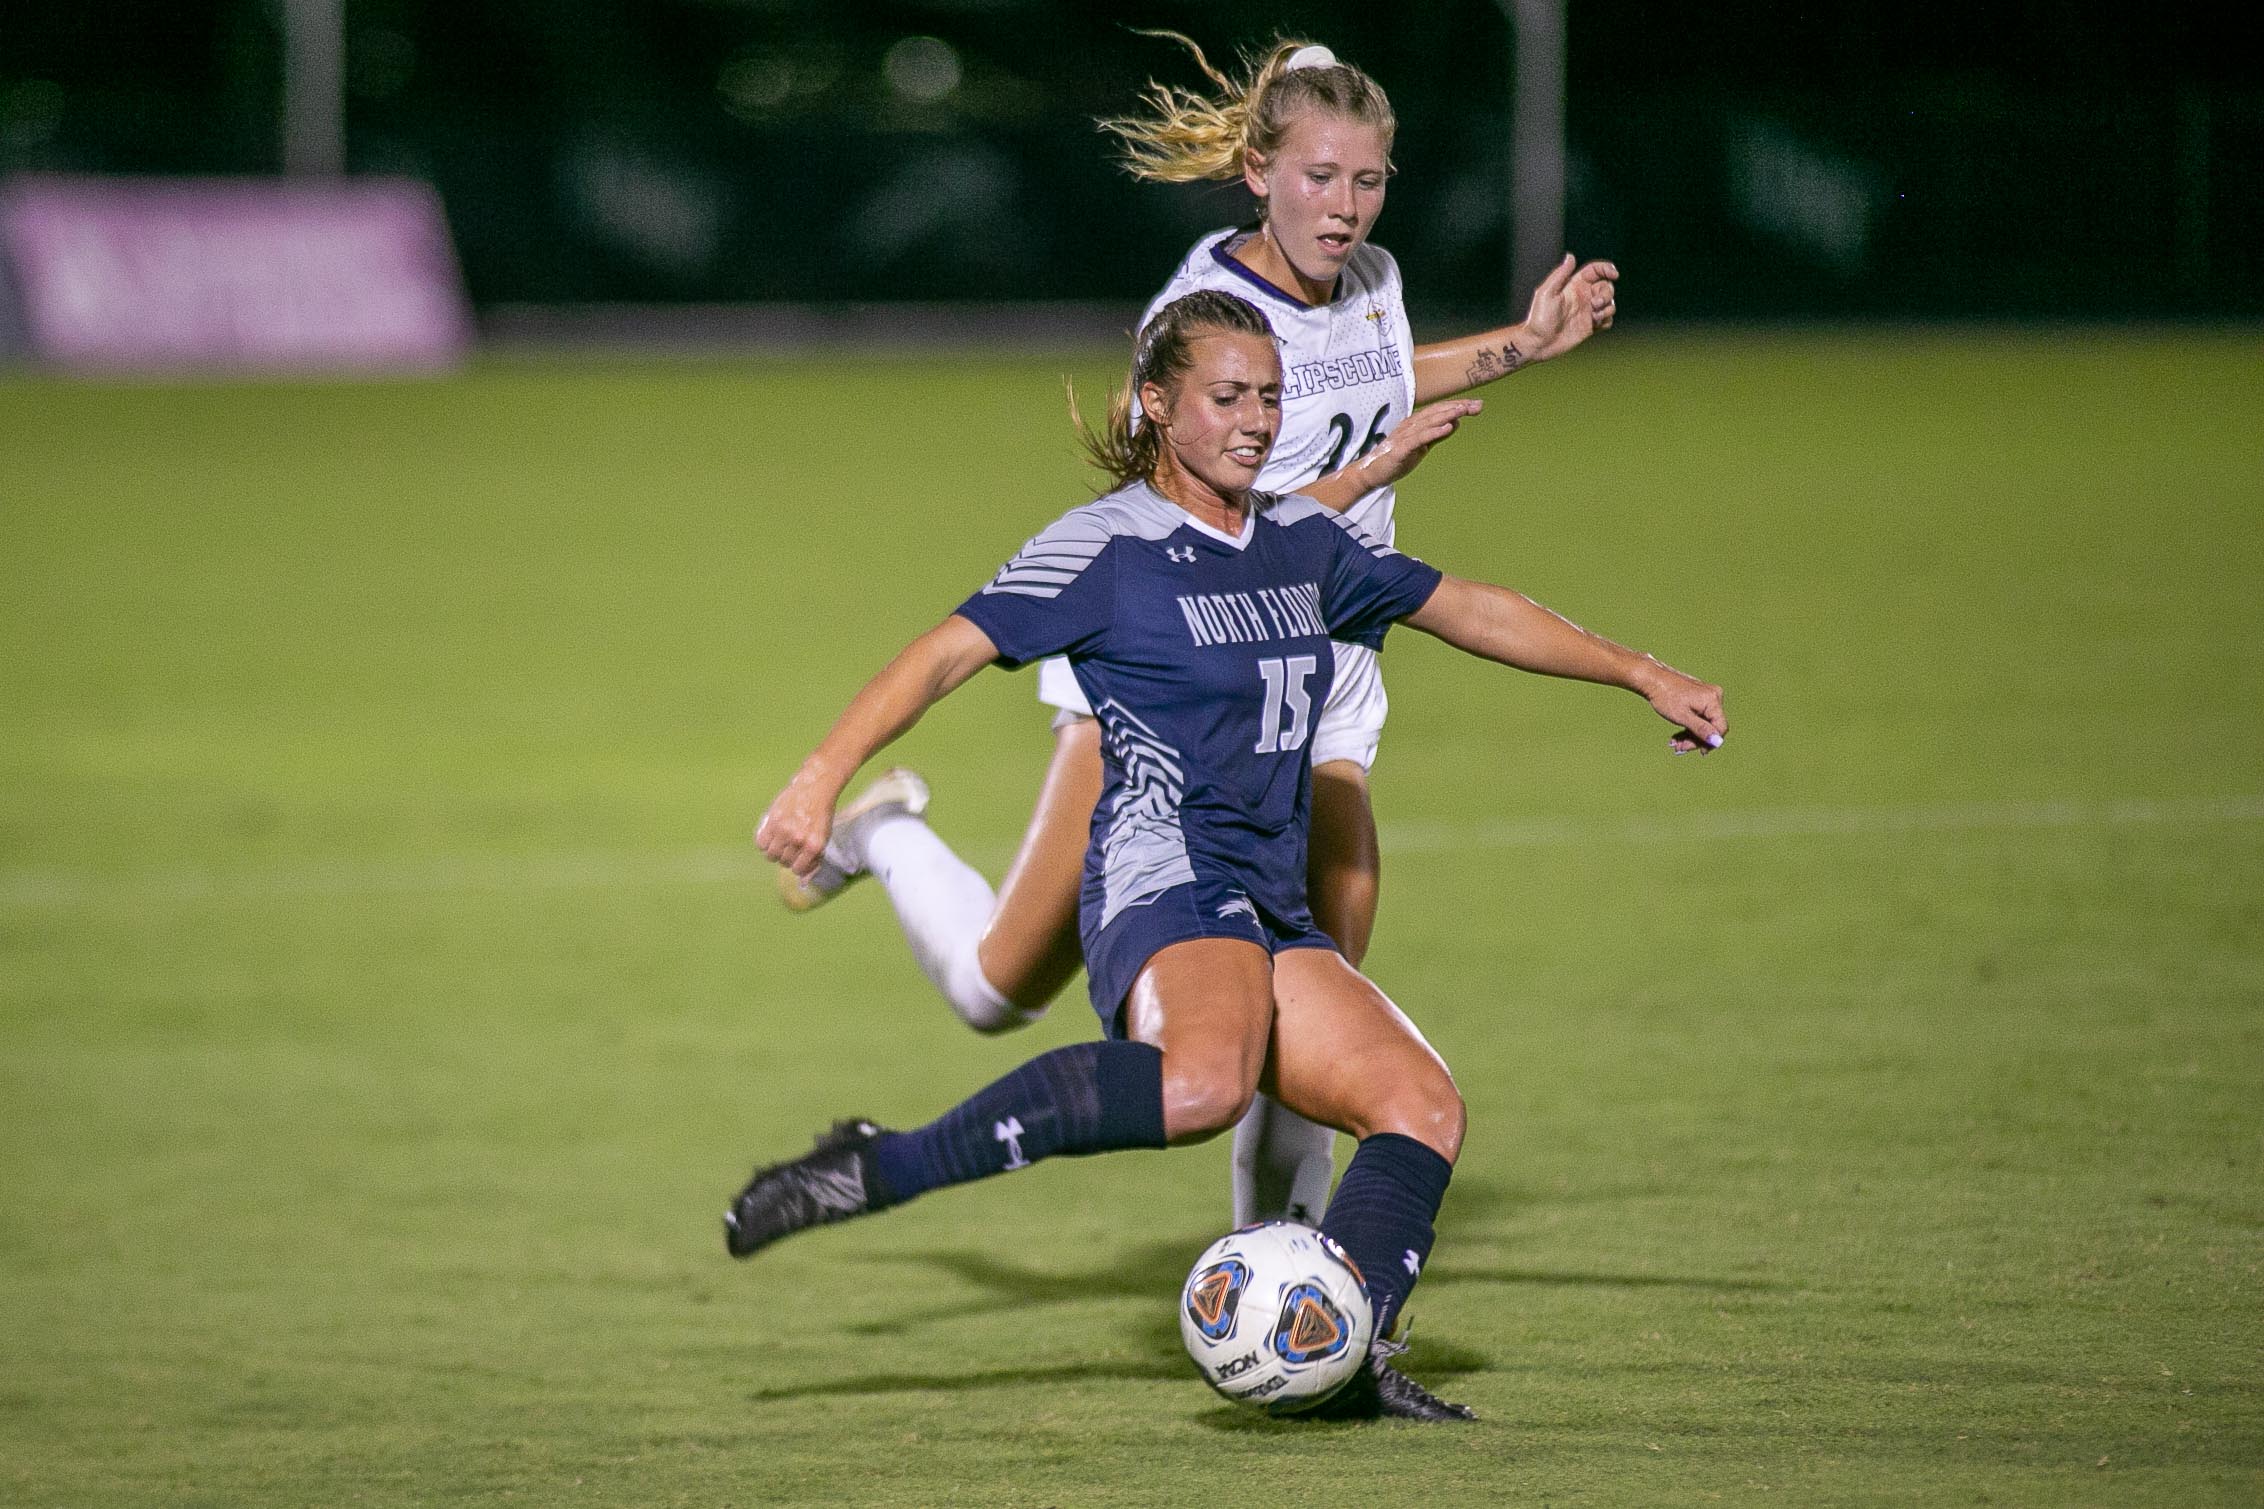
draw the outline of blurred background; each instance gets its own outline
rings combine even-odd
[[[0,1500],[12,1505],[1213,1503],[1219,1460],[1291,1503],[1379,1475],[1420,1503],[2264,1504],[2264,761],[2264,58],[2228,6],[1476,0],[1406,5],[668,0],[0,0],[0,1108]],[[1380,240],[1403,264],[1419,340],[1502,324],[1562,248],[1620,264],[1620,322],[1566,361],[1510,379],[1402,491],[1402,544],[1458,572],[1508,583],[1729,687],[1736,734],[1723,758],[1678,762],[1634,699],[1481,670],[1419,634],[1393,635],[1377,807],[1387,882],[1371,965],[1458,1071],[1472,1130],[1425,1305],[1418,1375],[1497,1423],[1456,1443],[1244,1429],[1189,1378],[1166,1299],[1226,1216],[1226,1146],[1042,1171],[731,1266],[715,1218],[744,1175],[844,1112],[915,1119],[1028,1054],[1094,1033],[1076,987],[1028,1034],[979,1039],[935,1001],[873,889],[791,918],[746,836],[853,688],[1093,484],[1061,407],[1065,372],[1088,404],[1126,371],[1126,328],[1196,234],[1246,217],[1241,191],[1132,184],[1091,122],[1196,70],[1133,25],[1177,27],[1225,59],[1282,31],[1321,37],[1384,83],[1403,122]],[[979,676],[894,751],[934,782],[938,830],[990,876],[1013,855],[1052,746],[1028,676]]]
[[[1014,304],[1022,331],[1117,332],[1196,233],[1245,216],[1239,188],[1142,188],[1113,168],[1092,118],[1128,107],[1142,78],[1198,82],[1185,57],[1132,25],[1183,29],[1222,59],[1282,32],[1323,38],[1386,84],[1402,119],[1390,211],[1378,237],[1405,265],[1417,323],[1489,318],[1516,307],[1557,244],[1618,260],[1629,279],[1622,307],[1648,319],[2202,319],[2264,315],[2264,57],[2229,8],[2003,2],[1944,10],[1871,4],[1656,6],[1621,0],[1450,0],[1408,8],[1317,2],[1230,8],[1156,0],[1137,6],[1003,0],[844,5],[804,0],[199,0],[100,6],[21,0],[0,32],[0,176],[67,174],[404,178],[437,189],[470,302],[490,335],[792,337],[775,305]]]

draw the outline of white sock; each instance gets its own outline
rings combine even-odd
[[[1333,1178],[1334,1131],[1301,1116],[1261,1093],[1236,1127],[1233,1136],[1232,1180],[1235,1224],[1239,1226],[1280,1218],[1316,1226],[1325,1210]]]
[[[886,890],[916,961],[947,1002],[970,1027],[989,1034],[1022,1024],[1042,1013],[1017,1009],[984,976],[978,958],[979,943],[996,906],[995,892],[981,873],[961,860],[921,819],[901,812],[881,815],[865,825],[862,841],[864,866]]]

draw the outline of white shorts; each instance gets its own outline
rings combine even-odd
[[[1376,653],[1363,646],[1334,642],[1335,663],[1332,689],[1312,739],[1312,762],[1316,765],[1349,759],[1365,771],[1372,770],[1389,708]],[[1038,700],[1060,711],[1053,723],[1057,729],[1073,719],[1092,717],[1090,706],[1065,657],[1042,660],[1038,668]]]

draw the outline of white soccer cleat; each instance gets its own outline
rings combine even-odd
[[[873,820],[893,813],[916,817],[924,812],[931,796],[925,780],[913,770],[896,768],[886,771],[838,813],[820,865],[806,881],[784,865],[777,869],[777,884],[782,901],[791,911],[806,912],[823,904],[865,872],[863,833]]]

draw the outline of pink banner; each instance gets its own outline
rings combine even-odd
[[[0,247],[12,264],[31,344],[38,357],[66,366],[109,371],[197,368],[320,370],[428,369],[455,361],[468,346],[472,326],[440,201],[428,185],[408,180],[165,180],[24,176],[0,184]]]

